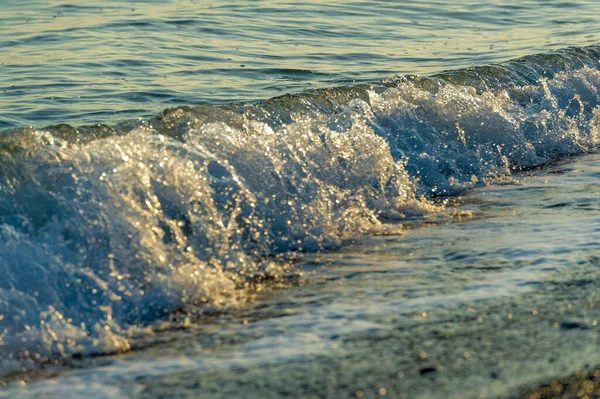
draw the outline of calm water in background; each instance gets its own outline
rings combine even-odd
[[[593,1],[302,2],[256,1],[6,1],[0,1],[0,243],[0,385],[0,397],[294,397],[516,397],[525,386],[600,363],[599,203],[600,83],[600,3]]]
[[[199,1],[179,0],[157,1],[32,1],[2,0],[0,14],[0,127],[58,124],[116,123],[126,119],[153,116],[171,106],[256,100],[317,88],[380,80],[398,74],[430,74],[438,71],[492,63],[569,46],[596,44],[599,30],[600,5],[594,0],[564,1],[373,1],[302,1]]]

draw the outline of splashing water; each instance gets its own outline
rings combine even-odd
[[[128,350],[135,340],[161,327],[185,326],[194,315],[225,310],[243,303],[252,295],[258,281],[277,278],[290,270],[297,254],[341,245],[344,240],[383,229],[385,225],[443,210],[443,204],[434,197],[460,194],[468,189],[506,176],[515,170],[539,166],[558,158],[595,150],[600,137],[598,47],[588,47],[529,57],[499,65],[451,72],[430,77],[395,77],[379,83],[329,89],[255,103],[168,109],[160,116],[143,123],[125,122],[114,127],[57,125],[42,129],[11,129],[0,135],[0,272],[0,354],[0,370],[6,371],[59,358]]]

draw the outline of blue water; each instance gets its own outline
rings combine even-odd
[[[73,125],[104,123],[113,124],[129,119],[154,116],[167,107],[261,100],[288,93],[298,93],[317,88],[350,85],[356,82],[373,82],[399,74],[429,74],[443,70],[488,64],[565,47],[597,44],[599,5],[593,0],[569,2],[553,1],[450,1],[293,2],[283,1],[104,1],[88,0],[76,2],[3,0],[0,15],[0,110],[0,127],[29,126],[42,127],[49,124],[66,123]]]
[[[598,189],[597,151],[600,140],[600,55],[597,2],[355,2],[160,2],[86,1],[76,3],[7,0],[0,7],[0,257],[0,367],[1,397],[75,397],[93,391],[97,397],[159,397],[166,394],[218,397],[368,397],[385,395],[416,397],[512,397],[524,386],[599,363],[597,344]]]

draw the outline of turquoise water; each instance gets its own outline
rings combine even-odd
[[[19,2],[8,0],[0,8],[0,280],[0,397],[263,397],[518,397],[523,388],[581,368],[599,365],[598,260],[598,146],[600,142],[600,55],[597,2],[365,2],[291,3],[272,1]]]

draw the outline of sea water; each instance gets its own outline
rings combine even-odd
[[[598,281],[600,218],[597,147],[600,139],[600,48],[597,44],[599,5],[592,1],[560,2],[305,2],[298,4],[276,1],[49,2],[4,0],[0,9],[0,129],[0,382],[0,397],[169,397],[378,397],[514,397],[524,386],[599,363]]]

